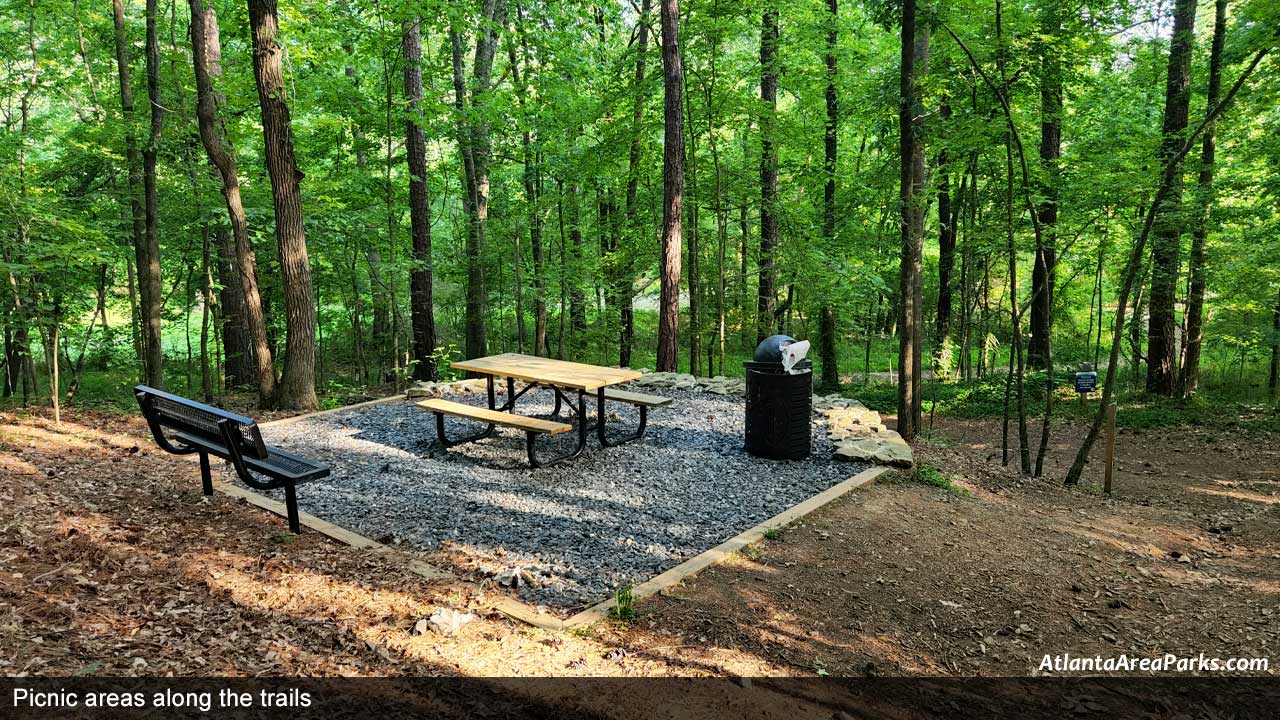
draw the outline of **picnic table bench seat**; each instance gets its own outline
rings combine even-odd
[[[495,426],[513,427],[526,433],[526,450],[530,465],[535,468],[562,461],[577,454],[573,453],[547,461],[537,459],[535,447],[536,438],[540,435],[556,435],[572,430],[573,426],[566,423],[515,414],[511,412],[474,406],[442,399],[430,399],[417,403],[417,406],[434,414],[438,439],[444,447],[450,447],[484,438],[492,434]],[[449,439],[445,433],[444,420],[445,414],[486,424],[485,428],[476,434],[458,439]]]
[[[672,402],[671,398],[628,391],[607,387],[604,391],[604,396],[607,400],[611,400],[633,405],[643,408],[650,407],[662,407],[669,406]]]
[[[254,419],[140,384],[134,388],[136,398],[156,442],[164,450],[176,455],[199,454],[204,495],[213,495],[209,455],[216,456],[231,463],[245,485],[261,490],[284,489],[288,522],[292,532],[301,533],[295,486],[307,481],[328,476],[331,472],[329,466],[266,445]]]

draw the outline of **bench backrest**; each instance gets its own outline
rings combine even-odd
[[[225,421],[231,438],[240,454],[259,459],[267,459],[268,453],[257,425],[253,419],[212,406],[194,401],[143,385],[139,385],[134,388],[141,410],[148,421],[173,431],[199,437],[212,443],[221,445],[226,442],[219,424]]]

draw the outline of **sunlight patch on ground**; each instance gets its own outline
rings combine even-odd
[[[1187,492],[1197,493],[1230,498],[1243,501],[1273,505],[1280,505],[1280,496],[1272,496],[1256,493],[1252,493],[1240,491],[1218,490],[1210,488],[1196,487],[1186,487]]]

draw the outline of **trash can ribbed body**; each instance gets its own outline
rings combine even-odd
[[[793,374],[785,372],[779,363],[744,362],[746,378],[745,448],[750,454],[764,458],[797,460],[807,458],[811,449],[812,372],[809,361],[803,361],[795,368],[801,372]]]

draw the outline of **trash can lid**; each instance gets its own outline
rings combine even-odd
[[[792,336],[777,334],[766,338],[758,344],[753,357],[754,362],[763,362],[782,363],[783,349],[796,341]]]

